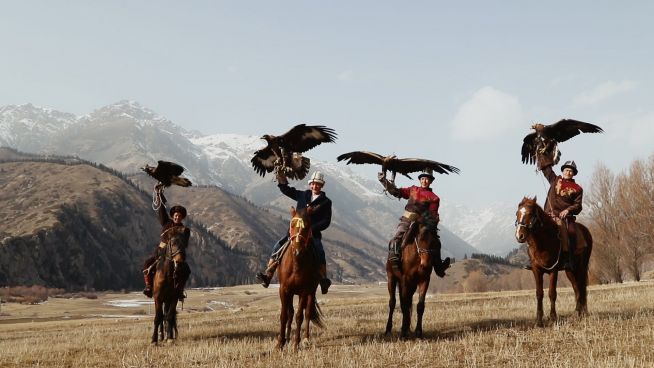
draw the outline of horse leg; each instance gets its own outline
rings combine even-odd
[[[536,323],[538,327],[543,327],[543,299],[544,295],[543,286],[543,273],[541,270],[532,268],[535,280],[536,286],[537,310]]]
[[[317,310],[314,312],[315,294],[308,293],[306,299],[307,299],[305,307],[305,320],[307,321],[305,331],[303,342],[304,342],[308,345],[310,338],[310,327],[313,314],[314,313],[318,313]]]
[[[557,293],[557,289],[558,271],[554,271],[550,274],[549,287],[548,294],[550,302],[550,321],[557,321],[556,305]]]
[[[159,301],[155,299],[155,309],[154,328],[151,340],[152,345],[153,344],[157,344],[158,340],[158,334],[161,324],[162,326],[163,320],[163,309],[160,301]]]
[[[175,338],[174,331],[176,327],[176,299],[166,304],[166,342],[172,342]]]
[[[409,285],[408,288],[405,284],[405,286],[400,288],[400,300],[402,312],[402,317],[401,338],[405,339],[409,337],[408,336],[410,329],[411,317],[412,303],[412,299],[414,292],[415,294],[416,285]]]
[[[293,317],[294,319],[294,310],[293,303],[289,303],[288,308],[288,317],[286,327],[286,336],[291,336]]]
[[[419,299],[417,305],[417,321],[415,331],[415,335],[418,339],[423,337],[422,323],[422,319],[425,308],[425,299],[429,284],[429,275],[426,280],[421,281],[418,287],[419,295]]]
[[[295,316],[296,322],[296,329],[294,339],[294,345],[296,352],[299,348],[302,324],[305,316],[308,310],[307,303],[308,298],[306,294],[301,294],[303,295],[299,295],[298,310],[298,314],[297,312]],[[310,316],[307,319],[307,324],[309,324]]]
[[[283,285],[280,288],[281,311],[280,314],[280,333],[276,347],[276,348],[282,350],[286,342],[286,333],[285,335],[288,320],[289,304],[292,304],[292,293],[290,296]]]
[[[396,304],[396,294],[395,296],[397,285],[397,278],[393,277],[391,273],[388,273],[388,281],[387,285],[389,294],[389,300],[388,304],[389,308],[388,317],[385,333],[388,337],[391,333],[393,321],[393,314]]]
[[[581,306],[580,287],[580,283],[576,272],[566,271],[566,274],[573,288],[575,295],[575,299],[576,303],[575,310],[577,314],[577,315],[581,315]]]

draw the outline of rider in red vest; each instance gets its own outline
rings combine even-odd
[[[391,182],[387,180],[384,173],[379,173],[378,178],[388,193],[398,198],[408,199],[403,216],[401,217],[394,236],[389,243],[388,259],[391,263],[392,267],[398,269],[400,268],[400,263],[401,247],[403,238],[410,225],[417,217],[422,216],[428,221],[433,221],[435,232],[439,221],[439,216],[438,211],[440,202],[440,198],[433,192],[430,186],[435,179],[432,174],[433,170],[427,169],[418,176],[420,182],[420,186],[414,186],[403,188],[398,188]],[[450,259],[448,256],[445,260],[441,260],[440,255],[441,245],[440,238],[437,233],[435,237],[438,241],[438,253],[434,263],[434,272],[440,277],[445,277],[445,271],[450,265]]]

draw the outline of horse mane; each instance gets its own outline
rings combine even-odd
[[[549,215],[545,213],[544,209],[539,205],[537,201],[537,197],[530,198],[525,196],[520,202],[518,207],[526,206],[535,208],[537,216],[542,221],[543,225],[550,227],[559,227],[556,223]]]

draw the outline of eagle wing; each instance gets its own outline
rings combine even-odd
[[[537,133],[533,131],[533,133],[526,135],[523,140],[523,144],[521,149],[522,161],[525,164],[534,164],[536,161],[536,149],[537,143],[536,141],[537,137]]]
[[[451,172],[459,174],[460,170],[456,167],[435,161],[425,159],[411,158],[406,158],[404,159],[398,159],[391,161],[388,165],[388,169],[394,171],[407,175],[409,173],[422,171],[428,168],[441,174],[448,174]]]
[[[175,163],[167,161],[159,160],[157,166],[155,170],[155,174],[158,173],[167,177],[178,176],[182,174],[184,170],[183,167]]]
[[[172,184],[176,184],[182,186],[190,186],[191,182],[187,179],[178,177],[183,173],[184,169],[181,165],[167,161],[159,160],[156,167],[145,166],[144,170],[147,174],[159,181],[164,187],[168,187]]]
[[[299,124],[292,128],[280,137],[282,138],[280,145],[293,152],[299,152],[301,153],[309,150],[322,143],[334,143],[337,135],[333,129],[322,126],[308,126],[304,124]]]
[[[351,152],[342,154],[337,157],[337,161],[347,160],[346,164],[377,164],[382,165],[385,157],[375,153],[366,151],[355,151]]]
[[[562,119],[556,123],[549,125],[544,128],[544,134],[558,142],[563,142],[581,133],[599,133],[603,132],[602,128],[593,124],[571,119]]]
[[[278,158],[274,151],[268,146],[264,148],[255,152],[251,162],[254,169],[260,176],[265,176],[266,172],[271,173],[274,169],[275,165],[274,164]]]

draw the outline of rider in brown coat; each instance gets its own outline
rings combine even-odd
[[[158,218],[162,227],[160,235],[160,242],[156,247],[152,255],[144,263],[143,270],[145,285],[143,292],[147,297],[152,297],[152,281],[154,277],[155,269],[154,265],[160,255],[160,251],[164,248],[170,239],[172,234],[182,232],[182,252],[185,252],[190,236],[190,229],[182,223],[187,214],[187,210],[181,206],[173,206],[170,210],[170,218],[165,207],[166,200],[161,191],[159,189],[158,193],[162,201],[158,211]],[[185,299],[184,288],[185,284],[190,274],[190,269],[186,261],[176,265],[173,277],[175,281],[175,287],[178,293],[179,300]]]
[[[550,184],[544,208],[545,212],[554,219],[560,227],[560,236],[562,248],[568,251],[568,256],[562,268],[572,270],[574,263],[574,253],[576,244],[575,227],[576,216],[582,211],[583,191],[581,186],[575,182],[574,177],[578,172],[575,161],[566,161],[561,167],[562,175],[556,175],[552,169],[553,161],[552,157],[538,155],[538,166]]]

